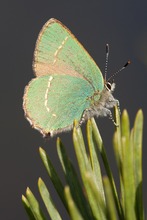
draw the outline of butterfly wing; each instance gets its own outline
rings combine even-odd
[[[62,74],[74,76],[81,77],[89,82],[93,86],[94,90],[102,91],[104,85],[103,78],[100,70],[94,61],[88,53],[78,41],[75,37],[62,23],[55,19],[50,19],[43,27],[38,37],[34,54],[33,68],[36,76],[51,74],[57,74],[61,75]]]
[[[40,76],[34,79],[26,86],[25,91],[24,97],[24,101],[23,105],[26,117],[30,122],[32,126],[40,131],[43,135],[47,135],[49,133],[52,135],[72,128],[72,126],[74,119],[80,120],[85,109],[90,107],[91,101],[89,97],[93,95],[94,91],[92,86],[85,80],[81,78],[75,77],[68,75],[63,75],[55,74],[51,75]]]

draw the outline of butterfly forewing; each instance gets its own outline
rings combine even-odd
[[[92,86],[96,90],[102,91],[104,85],[103,78],[100,70],[94,61],[83,47],[77,40],[74,36],[62,23],[55,19],[50,19],[43,27],[39,35],[36,45],[34,56],[33,68],[36,76],[51,74],[57,74],[62,75],[62,74],[80,77],[88,81]]]

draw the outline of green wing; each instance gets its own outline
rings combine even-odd
[[[24,101],[23,105],[26,117],[30,122],[32,126],[40,131],[43,135],[47,135],[49,133],[52,135],[72,128],[72,126],[74,119],[80,120],[82,116],[85,109],[90,107],[91,103],[90,99],[88,97],[92,96],[94,92],[93,88],[87,81],[80,78],[75,77],[67,75],[62,75],[56,74],[52,75],[48,74],[50,75],[41,76],[34,79],[26,86],[25,90]]]
[[[43,27],[38,37],[34,54],[33,68],[36,76],[51,74],[69,75],[78,77],[82,78],[86,80],[93,86],[94,90],[102,90],[104,85],[103,78],[100,70],[94,61],[91,57],[83,47],[77,40],[75,37],[62,23],[55,19],[50,19]]]

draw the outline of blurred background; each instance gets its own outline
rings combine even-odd
[[[147,163],[147,136],[145,135],[147,130],[147,119],[146,115],[147,109],[147,99],[146,95],[147,89],[147,0],[133,1],[134,0],[126,1],[105,1],[95,0],[91,1],[79,0],[69,1],[71,0],[33,0],[29,1],[19,0],[7,0],[1,1],[0,14],[0,67],[1,71],[0,90],[1,110],[0,125],[1,142],[0,155],[0,219],[23,220],[28,219],[21,202],[21,195],[25,193],[26,187],[29,186],[39,200],[40,198],[37,187],[37,179],[41,176],[50,190],[52,196],[64,219],[69,219],[50,181],[48,181],[48,177],[39,156],[38,149],[41,145],[47,152],[64,182],[64,180],[56,152],[56,137],[48,141],[44,140],[38,131],[31,128],[28,122],[24,117],[24,113],[22,107],[22,99],[25,85],[34,77],[32,69],[32,61],[35,43],[39,32],[46,21],[52,17],[56,18],[68,27],[89,52],[103,72],[105,65],[105,46],[108,42],[110,46],[110,53],[108,71],[110,75],[124,65],[127,60],[131,60],[131,64],[115,78],[116,88],[114,95],[120,102],[121,111],[126,108],[130,116],[132,126],[137,111],[142,107],[145,117],[143,152],[144,198],[145,204],[147,201],[147,191],[146,193],[147,177],[146,169]],[[116,178],[118,179],[116,165],[114,158],[112,143],[112,136],[114,129],[113,123],[107,118],[98,118],[96,121],[98,125],[105,144],[106,150],[109,156],[109,160]],[[63,142],[73,163],[75,163],[75,157],[72,142],[72,132],[59,135]],[[83,132],[85,132],[85,125],[82,125]]]

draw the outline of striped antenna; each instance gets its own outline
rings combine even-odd
[[[112,75],[109,77],[107,81],[109,81],[113,78],[120,72],[126,68],[131,62],[129,60],[124,66],[117,71]]]
[[[107,72],[108,66],[109,50],[109,44],[106,44],[106,56],[105,69],[104,79],[106,83]]]

